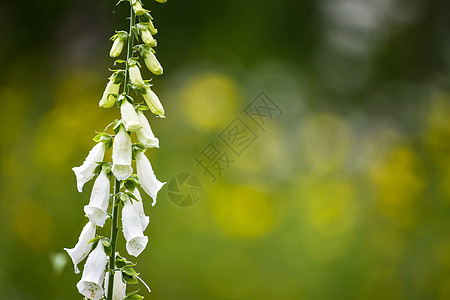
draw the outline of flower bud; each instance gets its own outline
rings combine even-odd
[[[112,157],[113,163],[112,171],[117,180],[123,180],[127,178],[132,174],[133,170],[131,165],[132,155],[132,151],[131,138],[122,126],[120,126],[120,129],[114,140]]]
[[[123,31],[120,31],[118,32],[110,39],[114,41],[112,47],[110,51],[110,56],[113,57],[118,57],[121,53],[123,49],[126,39],[127,41],[128,36],[127,32]]]
[[[78,241],[74,248],[70,249],[66,248],[63,249],[68,253],[71,258],[74,265],[74,269],[76,274],[81,273],[77,265],[87,257],[92,248],[92,243],[87,243],[95,237],[96,227],[93,223],[89,221],[83,228]]]
[[[130,199],[127,199],[124,204],[122,211],[122,220],[123,230],[124,236],[126,240],[126,248],[128,253],[136,257],[144,250],[148,242],[148,237],[144,236],[142,226],[139,217],[138,213],[132,204]]]
[[[160,75],[163,73],[163,69],[161,65],[152,51],[147,51],[144,57],[144,61],[147,67],[150,71],[156,75]]]
[[[116,270],[114,273],[113,285],[113,289],[112,300],[123,300],[126,296],[126,285],[123,281],[122,276],[123,278],[121,270]],[[104,287],[106,296],[108,293],[108,286],[110,273],[108,271],[105,276]]]
[[[141,37],[143,42],[147,45],[152,46],[150,47],[155,47],[157,44],[156,40],[154,39],[152,35],[148,29],[149,28],[145,26],[143,30],[140,30]]]
[[[137,173],[141,186],[148,195],[153,199],[152,206],[156,205],[156,198],[158,192],[166,182],[160,182],[156,177],[149,161],[145,154],[139,151],[136,155],[136,163]]]
[[[82,189],[85,183],[92,179],[94,176],[94,171],[97,166],[97,162],[102,162],[104,157],[105,149],[105,145],[103,142],[99,142],[92,148],[85,160],[81,166],[72,168],[76,176],[77,182],[77,188],[79,192],[82,192]]]
[[[152,35],[158,34],[156,33],[158,32],[153,23],[151,19],[150,20],[149,19],[147,23],[146,21],[148,29]]]
[[[143,8],[141,2],[138,0],[132,0],[132,6],[135,13],[138,16],[142,15],[146,13],[145,9]]]
[[[99,103],[99,107],[108,108],[109,108],[115,104],[116,100],[115,95],[119,94],[120,84],[115,84],[113,79],[108,82],[102,97]]]
[[[123,94],[119,97],[122,99],[122,103],[120,109],[123,123],[127,131],[134,132],[135,132],[141,128],[142,128],[142,126],[138,118],[136,111],[134,107],[131,103],[127,101],[126,97]]]
[[[78,291],[84,296],[90,299],[98,300],[98,299],[102,298],[104,293],[102,285],[105,273],[106,266],[107,262],[107,257],[104,251],[102,239],[98,243],[96,248],[89,255],[84,268],[81,280],[77,284]]]
[[[89,204],[84,207],[84,210],[90,221],[94,224],[102,228],[108,216],[107,211],[109,203],[110,191],[110,181],[107,176],[105,172],[102,170],[95,181],[93,186]]]
[[[137,87],[137,88],[141,88],[144,87],[145,84],[143,80],[138,66],[136,65],[138,64],[134,64],[130,66],[129,67],[129,74],[131,83]]]
[[[155,0],[160,3],[164,3],[168,1],[166,0]]]
[[[152,112],[160,117],[164,118],[164,109],[157,95],[147,86],[145,89],[146,94],[141,94]]]
[[[137,131],[136,134],[139,141],[141,143],[147,148],[159,148],[159,142],[158,138],[155,137],[148,121],[144,114],[139,110],[138,109],[137,114],[138,118],[142,128]]]

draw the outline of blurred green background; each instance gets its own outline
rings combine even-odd
[[[434,0],[317,0],[182,1],[170,0],[165,4],[144,0],[159,30],[157,54],[164,68],[164,75],[153,79],[154,89],[165,106],[167,119],[158,119],[147,113],[161,148],[147,151],[159,180],[168,181],[179,172],[190,172],[201,180],[203,191],[197,204],[183,209],[170,202],[166,185],[159,193],[157,206],[151,208],[149,197],[143,198],[151,221],[146,233],[150,240],[146,250],[139,256],[137,269],[153,290],[151,294],[140,290],[149,299],[450,299],[450,2]],[[92,181],[78,194],[72,167],[80,165],[94,143],[91,138],[119,115],[118,110],[97,108],[113,61],[108,55],[114,30],[127,29],[127,3],[115,7],[115,1],[62,0],[30,1],[3,1],[0,11],[0,97],[2,129],[0,133],[0,209],[0,300],[81,299],[75,286],[81,275],[74,275],[72,263],[58,269],[54,258],[65,247],[73,247],[86,220],[82,208],[88,201]],[[239,157],[218,143],[234,162],[213,182],[196,163],[194,158],[238,116],[259,136]],[[263,131],[245,115],[244,108],[263,91],[284,113],[268,121]]]

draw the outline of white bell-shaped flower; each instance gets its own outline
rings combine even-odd
[[[148,195],[153,199],[152,205],[153,207],[156,203],[157,194],[158,192],[166,182],[160,182],[156,177],[149,160],[145,155],[145,154],[141,152],[137,152],[136,157],[136,161],[137,173],[141,186]]]
[[[123,123],[127,131],[134,132],[135,132],[141,128],[142,128],[142,126],[139,120],[138,116],[134,107],[130,102],[126,100],[125,96],[121,95],[122,101],[122,103],[120,109]]]
[[[155,55],[152,51],[147,51],[144,58],[144,61],[147,67],[150,71],[156,75],[160,75],[163,73],[163,69],[161,65],[157,59]]]
[[[123,126],[120,126],[120,129],[114,140],[112,158],[113,164],[112,171],[115,177],[119,180],[123,180],[127,178],[132,174],[133,170],[131,165],[132,155],[132,148],[131,139],[129,135],[125,130]]]
[[[147,86],[145,89],[146,94],[141,94],[152,112],[160,117],[164,118],[164,109],[157,95]]]
[[[124,283],[122,277],[122,273],[119,269],[114,272],[113,287],[112,300],[123,300],[126,296],[126,283]],[[106,296],[108,293],[108,285],[110,273],[108,272],[107,271],[105,278],[104,284],[105,294]]]
[[[87,243],[95,237],[96,231],[96,226],[90,221],[84,226],[77,243],[73,249],[65,248],[63,249],[68,253],[71,258],[74,265],[74,269],[76,274],[80,273],[78,266],[79,263],[87,257],[92,248],[92,243]]]
[[[137,188],[134,189],[133,193],[139,201],[132,200],[132,204],[136,211],[139,217],[140,222],[142,227],[142,229],[144,232],[149,223],[149,217],[145,215],[142,199],[139,192]]]
[[[141,75],[141,73],[137,64],[132,64],[134,65],[129,66],[129,74],[131,83],[137,87],[137,88],[141,88],[144,87],[145,84]]]
[[[137,114],[138,118],[141,126],[142,126],[136,133],[138,139],[140,143],[141,143],[147,148],[159,148],[159,139],[155,137],[148,121],[144,114],[139,110],[138,109]]]
[[[129,199],[127,199],[124,204],[122,211],[122,221],[123,231],[126,242],[126,249],[129,254],[137,257],[145,248],[148,242],[148,237],[144,236],[142,226],[139,217],[138,213]]]
[[[95,176],[93,172],[97,166],[97,162],[103,162],[104,155],[105,151],[105,145],[102,141],[94,146],[91,150],[83,163],[80,167],[76,167],[72,168],[76,176],[77,182],[77,188],[79,192],[82,192],[82,189],[85,183],[92,179]]]
[[[107,211],[109,203],[110,191],[110,181],[107,176],[106,173],[102,170],[95,181],[92,190],[89,204],[84,207],[84,211],[92,223],[98,226],[103,227],[104,223],[108,216]]]
[[[89,255],[85,264],[81,279],[77,284],[78,291],[84,296],[90,299],[98,300],[103,297],[104,291],[102,285],[104,278],[107,261],[107,255],[105,254],[102,241],[100,240],[97,245],[97,246]]]

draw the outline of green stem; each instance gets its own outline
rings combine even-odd
[[[112,217],[111,234],[111,254],[109,260],[109,268],[111,271],[108,282],[108,294],[106,300],[112,300],[114,280],[115,258],[117,240],[118,228],[119,204],[114,206],[113,207]],[[135,24],[135,14],[130,4],[130,25],[128,41],[127,57],[127,61],[132,56],[133,52],[134,32],[133,34],[132,28]],[[126,72],[125,76],[123,92],[129,94],[129,85],[128,87],[129,79],[128,66],[126,63]],[[116,179],[115,181],[114,194],[116,195],[113,202],[113,206],[115,204],[117,195],[120,190],[120,181]]]
[[[108,291],[107,300],[112,300],[113,289],[114,279],[115,259],[116,248],[117,240],[118,226],[119,204],[115,205],[118,194],[120,190],[120,182],[116,178],[115,183],[114,192],[115,196],[113,200],[112,224],[111,227],[111,252],[109,260],[109,268],[111,271],[108,282]]]

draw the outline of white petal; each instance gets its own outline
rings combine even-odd
[[[132,204],[136,211],[139,217],[140,222],[142,227],[142,229],[144,232],[149,223],[149,217],[145,215],[144,209],[143,206],[142,199],[139,192],[137,188],[134,189],[133,193],[139,201],[134,200],[133,199]]]
[[[122,277],[122,272],[119,270],[114,271],[113,290],[112,300],[123,300],[126,296],[126,284],[123,282]],[[108,283],[110,274],[111,273],[107,272],[105,278],[104,288],[105,290],[105,295],[109,294],[108,293]]]
[[[102,241],[100,240],[97,245],[96,249],[92,251],[87,260],[84,268],[81,280],[77,284],[78,289],[81,294],[89,299],[97,300],[104,296],[103,289],[102,285],[105,273],[105,270],[107,261],[107,257],[104,251]]]
[[[124,98],[121,106],[120,109],[123,122],[127,131],[135,132],[136,131],[143,127],[142,126],[140,122],[136,112],[132,104],[126,100]]]
[[[142,128],[137,131],[136,134],[139,141],[140,142],[147,148],[159,148],[159,139],[155,137],[148,121],[144,114],[139,110],[138,109],[137,115]]]
[[[91,222],[98,226],[103,226],[105,221],[107,218],[107,211],[109,202],[110,192],[110,181],[107,176],[105,172],[102,170],[97,178],[94,183],[91,195],[89,205],[84,206],[84,210]]]
[[[83,163],[80,167],[76,167],[72,168],[76,176],[77,182],[77,188],[79,192],[82,192],[82,189],[85,183],[92,179],[94,176],[94,171],[97,166],[97,162],[102,162],[104,157],[105,149],[105,144],[101,142],[95,145],[90,151],[88,155]]]
[[[120,181],[126,179],[132,175],[133,169],[131,165],[120,165],[114,164],[112,170],[113,173],[116,178]]]
[[[154,206],[156,203],[157,194],[158,192],[166,182],[160,182],[156,177],[149,161],[146,156],[141,152],[136,153],[136,160],[137,174],[142,187],[144,190],[153,200],[152,206]]]
[[[75,273],[77,274],[80,272],[77,265],[83,260],[87,257],[92,248],[92,243],[87,243],[95,237],[96,229],[95,225],[89,221],[83,228],[78,241],[74,248],[70,249],[66,248],[63,249],[68,253],[71,258],[74,265]]]
[[[126,248],[128,253],[136,257],[144,250],[148,242],[148,237],[144,236],[141,223],[137,212],[133,206],[130,200],[126,200],[124,204],[122,211],[122,223],[124,236],[126,240]]]
[[[112,158],[113,162],[113,166],[112,171],[115,177],[119,180],[123,180],[127,178],[131,175],[133,170],[131,166],[132,154],[131,141],[130,137],[121,125],[121,127],[119,131],[114,140]]]

